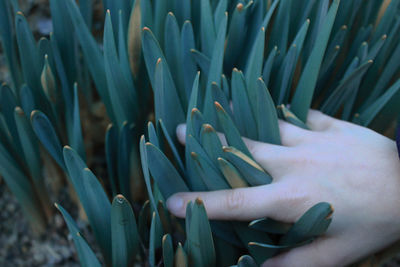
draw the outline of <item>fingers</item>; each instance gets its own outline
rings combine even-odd
[[[287,122],[279,119],[278,121],[282,145],[285,146],[292,147],[302,143],[305,142],[309,141],[312,137],[311,132]]]
[[[247,221],[264,217],[268,217],[288,222],[293,222],[300,216],[299,213],[298,205],[302,205],[303,201],[300,199],[293,199],[291,195],[285,192],[285,187],[278,183],[274,183],[263,186],[206,192],[178,193],[174,195],[167,200],[167,207],[176,217],[185,217],[186,206],[189,201],[193,201],[197,198],[203,199],[209,219],[225,220],[242,220]]]
[[[310,109],[308,113],[307,120],[307,124],[313,132],[314,131],[325,131],[331,128],[338,120],[323,113],[321,111]]]
[[[335,238],[325,236],[317,239],[310,244],[302,247],[296,248],[287,252],[283,253],[268,260],[261,266],[266,267],[282,267],[287,266],[310,267],[321,267],[336,266],[340,265],[345,264],[343,261],[337,258],[337,255],[341,255],[338,250],[337,241]]]

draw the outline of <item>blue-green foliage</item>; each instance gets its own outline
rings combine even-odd
[[[293,226],[264,218],[250,224],[231,222],[208,222],[202,202],[198,200],[188,206],[186,224],[186,243],[174,249],[173,244],[183,241],[173,234],[184,226],[180,223],[173,223],[165,205],[165,199],[176,192],[215,190],[269,184],[273,179],[252,157],[240,136],[280,145],[278,118],[307,129],[307,113],[310,107],[320,109],[328,114],[382,131],[400,111],[399,65],[400,61],[400,0],[392,0],[386,10],[380,11],[382,1],[365,1],[227,0],[103,0],[105,22],[102,46],[92,33],[92,0],[49,1],[54,31],[50,36],[36,41],[15,0],[0,1],[0,38],[9,71],[8,85],[2,84],[0,90],[0,173],[39,232],[44,231],[47,217],[51,215],[43,173],[41,145],[67,175],[79,198],[107,265],[129,265],[136,259],[145,257],[152,266],[158,264],[158,250],[162,247],[165,267],[176,262],[193,266],[233,265],[238,261],[238,266],[253,266],[285,249],[308,243],[325,232],[330,222],[331,205],[324,203],[316,204]],[[86,166],[91,158],[84,135],[95,136],[90,121],[103,107],[107,116],[101,120],[109,123],[105,139],[105,157],[110,195],[101,182]],[[59,206],[72,235],[82,265],[97,266],[99,262],[67,212]],[[178,143],[175,132],[177,125],[187,122],[186,148]],[[145,190],[143,184],[147,187],[148,202],[143,205],[139,214],[133,208]],[[223,148],[216,131],[225,135],[227,143]],[[250,256],[239,257],[246,248]]]

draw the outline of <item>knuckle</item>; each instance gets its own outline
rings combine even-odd
[[[227,209],[230,213],[234,213],[239,211],[244,205],[245,201],[245,196],[243,191],[241,190],[235,189],[228,191],[225,201],[226,201],[225,205]]]

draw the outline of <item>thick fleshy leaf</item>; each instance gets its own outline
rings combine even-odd
[[[175,159],[180,169],[180,171],[182,174],[183,176],[185,173],[185,168],[180,155],[177,148],[173,142],[172,138],[171,137],[168,133],[166,128],[162,120],[161,119],[158,121],[158,125],[160,125],[161,130],[171,149]]]
[[[297,118],[295,114],[293,114],[284,104],[280,104],[282,105],[278,106],[278,110],[280,113],[280,117],[286,121],[292,123],[292,124],[304,129],[309,129],[309,127],[302,121],[298,118]]]
[[[245,256],[241,256],[238,261],[237,267],[257,267],[257,265],[255,261],[252,257],[248,255],[243,255]]]
[[[264,218],[260,219],[254,220],[253,221],[249,223],[249,227],[253,229],[273,234],[286,234],[292,226],[294,224],[280,222],[270,218]]]
[[[187,247],[189,263],[190,266],[199,266],[197,267],[206,266],[215,266],[216,262],[216,258],[213,239],[212,233],[203,202],[199,199],[197,199],[192,203],[187,204],[191,210],[191,218],[189,227],[189,231],[187,234]]]
[[[69,15],[74,26],[75,33],[82,49],[84,58],[94,82],[96,86],[95,86],[102,100],[105,104],[108,113],[113,120],[114,116],[113,110],[111,104],[111,99],[108,93],[106,76],[105,73],[104,59],[102,54],[97,43],[94,38],[91,34],[74,0],[69,0],[65,1]]]
[[[194,167],[195,169],[198,173],[204,183],[210,191],[219,190],[229,189],[230,188],[228,184],[225,180],[220,172],[214,165],[210,165],[208,161],[204,159],[201,155],[199,155],[192,151],[191,155],[192,159],[194,162]]]
[[[216,28],[215,28],[213,19],[212,12],[209,0],[203,0],[205,1],[201,1],[201,30],[200,34],[201,38],[201,44],[202,52],[210,58],[213,54],[216,37]]]
[[[351,92],[350,90],[355,86],[352,86],[353,83],[359,84],[361,79],[373,62],[374,61],[370,60],[365,63],[353,71],[352,73],[342,80],[338,87],[336,88],[321,107],[321,111],[327,114],[332,116],[336,114],[336,113],[340,108]],[[354,87],[358,89],[358,86]]]
[[[132,167],[131,164],[131,153],[133,148],[132,137],[132,126],[125,122],[121,126],[119,133],[118,148],[118,155],[117,168],[118,178],[119,190],[129,201],[131,198],[131,182],[130,171]]]
[[[135,113],[133,107],[135,107],[134,94],[134,89],[131,83],[126,78],[120,64],[115,43],[115,38],[111,20],[110,12],[108,10],[106,17],[103,42],[104,44],[104,61],[105,73],[107,80],[108,93],[117,124],[121,128],[124,121],[133,122]]]
[[[71,148],[66,146],[63,150],[64,158],[69,179],[73,186],[84,209],[94,233],[94,235],[101,249],[106,261],[107,262],[111,263],[111,221],[110,217],[111,213],[111,204],[102,186],[94,174],[90,171],[77,153]]]
[[[334,0],[331,5],[322,25],[317,37],[316,38],[315,44],[305,66],[303,71],[299,82],[292,100],[291,109],[297,116],[301,121],[306,122],[307,114],[311,104],[312,99],[320,68],[326,48],[339,4],[339,0]]]
[[[170,234],[167,234],[163,236],[162,243],[163,261],[164,266],[167,267],[173,267],[174,261],[174,251],[173,246],[172,239]]]
[[[220,84],[221,77],[222,73],[224,52],[225,42],[225,37],[227,25],[228,18],[226,12],[224,18],[222,21],[218,30],[217,36],[213,50],[210,66],[209,73],[207,80],[206,89],[204,100],[203,114],[209,123],[216,126],[216,117],[215,110],[213,106],[211,87],[213,82]],[[201,2],[206,2],[205,0]]]
[[[127,200],[121,195],[117,195],[114,199],[112,203],[111,212],[111,221],[112,263],[114,267],[123,266],[130,266],[135,258],[139,248],[139,238],[137,230],[136,220],[131,206]]]
[[[389,113],[394,114],[398,114],[399,110],[399,105],[397,104],[400,98],[400,78],[381,96],[373,102],[370,106],[355,117],[353,121],[358,123],[364,126],[368,126],[378,115],[386,110],[392,105],[392,109],[388,110]]]
[[[0,141],[0,172],[8,187],[18,200],[21,204],[22,209],[29,220],[30,220],[33,230],[39,233],[43,233],[45,230],[45,219],[43,215],[40,211],[41,209],[41,205],[37,198],[29,179],[23,172],[20,167],[15,161],[9,153],[9,152],[3,145]]]
[[[112,257],[111,232],[111,204],[102,186],[93,173],[87,168],[86,168],[81,171],[83,176],[79,177],[69,177],[72,179],[77,179],[82,178],[83,189],[84,195],[78,195],[81,202],[84,208],[95,237],[103,253],[106,262],[111,262]]]
[[[172,76],[177,89],[178,95],[182,105],[184,111],[187,109],[187,97],[184,82],[183,70],[182,67],[181,40],[181,36],[177,20],[172,12],[169,12],[167,16],[165,21],[164,40],[164,46],[165,56],[169,66],[170,66]]]
[[[226,180],[232,188],[235,188],[248,187],[248,183],[246,181],[241,175],[237,169],[229,162],[223,158],[219,157],[221,158],[218,158],[219,167],[224,176]]]
[[[257,88],[253,88],[251,89],[247,88],[251,84],[245,82],[245,79],[242,73],[236,69],[233,69],[232,76],[231,85],[232,97],[233,111],[233,115],[236,124],[239,130],[241,135],[249,138],[255,140],[257,139],[257,132],[256,115],[259,115],[255,111],[257,110],[256,103],[258,102],[250,102],[253,100],[257,100],[257,98],[252,99],[250,95],[250,91],[257,90]]]
[[[175,168],[165,155],[156,147],[150,143],[146,143],[145,147],[146,147],[147,156],[149,169],[153,177],[157,183],[165,199],[169,198],[172,194],[179,192],[185,192],[189,191],[184,181]]]
[[[71,133],[69,137],[69,142],[71,147],[77,151],[83,160],[86,160],[86,156],[85,147],[83,139],[82,129],[80,115],[79,100],[77,84],[75,82],[73,93],[74,91],[73,102],[73,114],[71,128]]]
[[[90,247],[80,233],[78,228],[75,222],[66,210],[60,205],[56,203],[55,206],[60,211],[63,216],[75,245],[79,260],[82,266],[87,266],[100,267],[101,265],[92,249]]]
[[[222,107],[218,102],[215,102],[215,106],[217,111],[218,119],[219,122],[223,130],[228,144],[238,149],[248,156],[249,157],[251,157],[251,154],[247,148],[247,147],[242,139],[240,134],[238,130],[232,120]]]
[[[256,115],[257,121],[258,138],[257,140],[274,144],[279,145],[281,144],[280,132],[279,129],[277,113],[275,105],[263,80],[260,77],[257,81],[257,117]]]
[[[31,121],[32,127],[36,135],[46,149],[62,169],[66,169],[64,162],[61,143],[52,124],[45,114],[38,110],[34,110],[31,114]]]
[[[332,220],[333,207],[328,203],[324,202],[320,202],[312,207],[304,214],[301,217],[290,229],[287,234],[282,237],[279,244],[284,246],[287,245],[291,245],[306,241],[311,238],[313,238],[323,234],[327,229],[329,225]]]
[[[223,148],[225,156],[238,170],[251,186],[256,186],[261,185],[268,184],[272,182],[272,177],[262,169],[262,167],[249,157],[242,152],[238,150],[233,147],[225,147]]]
[[[211,61],[206,55],[195,49],[192,49],[190,50],[192,58],[200,68],[206,77],[207,76],[209,75],[209,72]]]
[[[174,266],[177,267],[188,267],[188,260],[187,255],[185,251],[180,242],[179,242],[175,253],[174,262]]]
[[[113,124],[109,124],[106,131],[105,144],[105,152],[107,167],[107,172],[111,187],[112,191],[112,195],[114,196],[116,195],[118,190],[117,189],[118,182],[117,177],[117,170],[118,148],[118,130]]]
[[[222,146],[222,145],[218,136],[216,132],[213,127],[209,124],[203,124],[200,136],[201,144],[211,160],[212,161],[213,161],[215,165],[218,165],[217,159],[223,155]]]
[[[193,82],[197,73],[197,68],[191,54],[191,49],[195,49],[195,39],[193,30],[192,25],[190,21],[185,21],[182,27],[181,36],[181,55],[183,74],[184,84],[187,98],[189,98],[191,94],[191,90],[193,86]],[[184,1],[184,3],[190,3],[190,1]]]

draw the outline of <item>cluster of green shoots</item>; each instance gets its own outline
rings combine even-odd
[[[105,21],[102,41],[92,34],[93,5],[91,0],[49,0],[54,31],[48,36],[36,41],[24,16],[19,10],[18,1],[0,0],[0,38],[11,79],[0,88],[0,173],[20,204],[33,229],[39,234],[46,232],[46,226],[54,212],[48,192],[46,169],[51,165],[64,174],[72,189],[71,197],[84,212],[103,259],[98,259],[70,215],[59,203],[55,205],[66,221],[82,266],[100,266],[102,260],[106,266],[131,266],[135,262],[145,262],[152,266],[255,266],[283,251],[309,243],[326,232],[332,219],[333,208],[329,203],[321,202],[312,207],[295,223],[285,223],[265,217],[251,222],[209,221],[202,201],[198,199],[188,205],[185,219],[174,218],[166,208],[166,199],[175,193],[186,191],[209,191],[263,185],[273,182],[273,177],[254,160],[241,137],[281,145],[278,118],[308,130],[307,113],[310,108],[316,108],[327,114],[384,132],[400,112],[400,0],[380,1],[298,0],[103,0]],[[99,179],[88,167],[93,157],[92,146],[104,145],[107,180]],[[179,144],[175,131],[179,123],[187,123],[186,147]],[[98,120],[109,125],[105,130],[105,138],[87,139],[98,135],[96,125]],[[227,146],[222,145],[217,132],[225,135]]]

